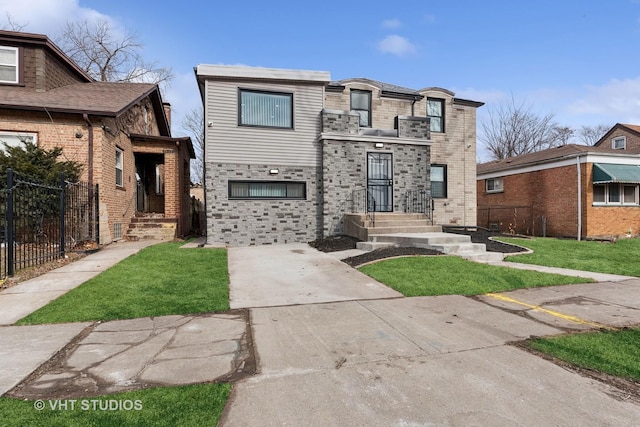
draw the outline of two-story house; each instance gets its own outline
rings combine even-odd
[[[191,221],[189,214],[190,159],[196,157],[189,137],[175,138],[171,136],[167,104],[163,103],[159,88],[156,84],[96,82],[44,35],[0,30],[0,141],[10,144],[18,144],[22,141],[30,141],[46,149],[62,147],[64,159],[77,161],[84,166],[82,180],[99,187],[99,239],[102,244],[123,238],[132,219],[139,213],[152,213],[164,217],[161,227],[172,229],[180,235],[189,233]]]
[[[204,106],[205,130],[205,194],[207,210],[207,242],[235,245],[305,242],[332,235],[345,233],[345,214],[363,211],[392,213],[407,212],[420,212],[428,215],[435,224],[476,225],[475,168],[476,138],[476,110],[482,103],[458,98],[450,91],[439,88],[416,90],[362,78],[332,81],[329,72],[220,65],[198,65],[195,70]]]

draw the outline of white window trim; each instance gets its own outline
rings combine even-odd
[[[622,149],[622,150],[626,149],[626,136],[620,136],[612,138],[611,143],[612,149]],[[622,141],[622,145],[621,147],[617,147],[616,145],[616,141],[620,141],[621,140]]]
[[[5,66],[11,66],[15,67],[16,71],[15,76],[15,80],[0,80],[0,83],[16,84],[20,82],[19,56],[19,48],[15,47],[7,46],[0,46],[1,49],[10,50],[15,51],[15,63],[0,63],[0,65]]]
[[[605,202],[599,202],[593,201],[592,206],[615,206],[619,207],[630,206],[640,206],[640,185],[636,184],[618,184],[621,192],[619,196],[619,202],[610,202],[610,184],[599,184],[600,186],[604,186],[605,190],[604,197],[605,195]],[[624,201],[624,186],[635,186],[635,198],[634,202],[629,203]],[[594,188],[597,184],[594,184]]]
[[[12,143],[8,144],[12,146],[17,145],[22,142],[19,141],[20,137],[31,137],[33,142],[36,146],[38,142],[38,134],[34,132],[7,131],[0,131],[0,151],[4,148],[2,141],[5,139],[14,140],[16,144]]]
[[[115,179],[115,183],[117,187],[124,187],[124,150],[121,149],[116,147],[115,170],[116,170]],[[118,181],[118,171],[120,171],[120,184]],[[120,165],[118,165],[118,157],[120,157]],[[119,152],[120,156],[117,156]]]
[[[501,177],[496,177],[494,178],[489,178],[485,180],[485,189],[486,193],[497,193],[502,192],[504,191],[504,187],[503,178]],[[494,183],[494,189],[490,190],[489,191],[488,184],[490,180],[495,182]],[[496,187],[495,183],[499,183],[499,187]]]

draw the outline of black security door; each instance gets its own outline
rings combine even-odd
[[[392,153],[367,153],[367,185],[369,196],[368,204],[369,210],[373,210],[379,212],[393,212],[393,190]],[[371,199],[372,197],[375,201],[375,205]]]

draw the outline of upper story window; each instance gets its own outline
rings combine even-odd
[[[350,92],[350,110],[358,113],[360,117],[359,125],[362,127],[371,127],[372,123],[371,112],[371,92],[369,91],[358,90],[352,89]]]
[[[434,198],[447,198],[447,165],[438,165],[432,164],[430,172],[431,180],[431,196]]]
[[[486,179],[486,191],[487,193],[498,192],[502,192],[503,190],[503,179],[500,177],[496,178],[492,178]]]
[[[9,146],[16,146],[23,145],[27,143],[37,144],[37,133],[26,132],[0,131],[0,151],[4,150],[6,144]]]
[[[289,93],[283,93],[240,89],[239,94],[239,125],[279,128],[293,128],[293,94]]]
[[[19,83],[18,54],[19,50],[15,47],[0,46],[0,83]]]
[[[626,147],[626,137],[624,136],[620,136],[612,139],[612,148],[615,149],[625,149]]]
[[[444,132],[445,128],[445,122],[444,109],[445,103],[444,99],[434,98],[427,98],[427,115],[430,119],[430,130],[433,132]]]

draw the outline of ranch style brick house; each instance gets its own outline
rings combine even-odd
[[[189,199],[190,159],[196,157],[189,137],[175,138],[171,136],[169,118],[169,104],[164,104],[156,84],[96,82],[44,35],[6,31],[0,31],[0,141],[10,144],[18,144],[22,141],[30,141],[45,149],[61,146],[64,158],[83,164],[82,180],[99,186],[99,243],[104,244],[124,238],[133,219],[140,214],[154,214],[172,234],[184,235],[190,232]]]
[[[417,90],[363,78],[332,81],[329,72],[222,65],[197,65],[195,71],[204,107],[205,135],[205,193],[207,217],[207,243],[239,246],[310,241],[327,236],[345,234],[345,214],[362,211],[392,214],[409,211],[410,204],[418,199],[434,224],[476,225],[476,109],[484,103],[457,98],[450,90],[434,87]]]
[[[634,129],[629,125],[616,125],[594,146],[587,146],[570,144],[537,152],[477,165],[478,225],[508,232],[538,236],[568,237],[582,239],[598,239],[640,234],[640,147],[639,128]],[[634,135],[623,135],[631,128]]]

